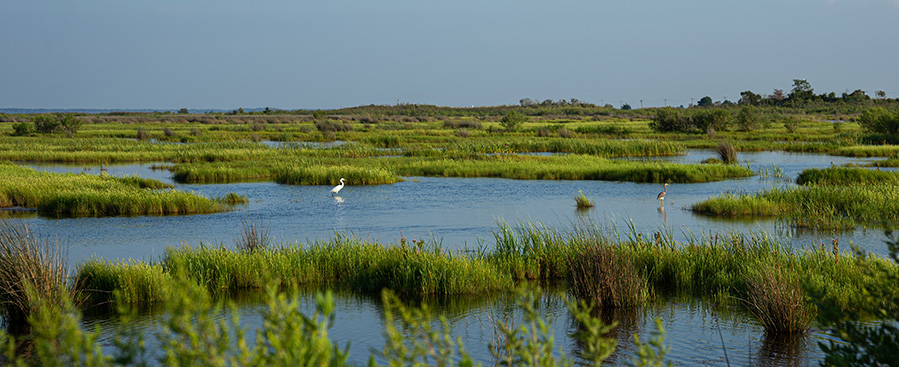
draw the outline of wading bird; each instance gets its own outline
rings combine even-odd
[[[345,183],[345,179],[343,178],[342,178],[338,181],[340,181],[340,184],[331,189],[330,192],[331,195],[335,195],[344,187]]]
[[[662,202],[664,199],[667,192],[667,189],[668,183],[665,183],[664,186],[664,191],[658,194],[657,199],[657,201],[658,199],[661,206]]]

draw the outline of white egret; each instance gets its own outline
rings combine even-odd
[[[339,180],[340,182],[341,183],[330,190],[331,195],[336,195],[345,185],[345,180],[346,179],[342,178]]]

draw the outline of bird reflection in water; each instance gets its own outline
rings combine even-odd
[[[663,221],[666,226],[667,224],[667,214],[664,206],[659,206],[658,209],[659,215]]]
[[[344,203],[344,199],[342,197],[338,196],[334,196],[333,198],[335,203],[341,204],[339,203]]]

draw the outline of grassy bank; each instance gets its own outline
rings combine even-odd
[[[789,218],[793,224],[798,227],[833,229],[849,229],[861,225],[893,225],[899,222],[899,187],[895,184],[899,178],[896,173],[844,168],[832,168],[823,170],[810,169],[800,173],[799,180],[804,186],[788,188],[775,188],[754,194],[726,194],[692,205],[693,212],[709,215],[733,217],[763,216]]]
[[[231,195],[221,200],[211,199],[188,192],[166,189],[167,185],[154,180],[135,177],[113,177],[108,175],[62,174],[42,172],[8,163],[0,163],[0,174],[4,178],[0,183],[0,207],[22,206],[28,208],[36,208],[42,215],[59,216],[150,215],[212,213],[229,210],[228,200],[233,203],[236,195]]]
[[[122,294],[125,301],[137,304],[147,304],[160,300],[153,284],[170,283],[173,272],[177,272],[215,293],[262,288],[271,284],[286,288],[296,286],[333,287],[367,293],[378,292],[384,287],[406,295],[459,295],[510,290],[522,281],[539,281],[564,285],[581,276],[581,272],[572,272],[572,259],[600,247],[612,251],[646,288],[645,295],[649,297],[671,294],[712,299],[726,303],[746,298],[750,291],[749,282],[762,276],[773,268],[781,269],[792,278],[799,279],[803,294],[815,293],[819,299],[804,298],[803,303],[823,302],[837,308],[865,313],[875,308],[859,291],[861,285],[875,286],[899,295],[899,286],[885,281],[898,272],[896,266],[885,260],[874,257],[859,259],[836,248],[811,247],[791,250],[763,236],[746,237],[737,235],[715,236],[679,243],[662,234],[632,234],[626,239],[615,239],[593,230],[566,232],[530,225],[514,229],[503,226],[497,232],[495,250],[464,254],[443,250],[436,246],[416,242],[386,245],[341,238],[305,246],[298,244],[244,251],[202,247],[198,249],[182,248],[171,249],[160,264],[112,263],[94,260],[80,266],[76,283],[94,297],[93,303],[110,301],[114,291]]]

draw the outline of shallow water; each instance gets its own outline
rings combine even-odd
[[[631,224],[639,232],[671,232],[679,241],[693,235],[731,231],[742,233],[764,233],[796,247],[827,243],[838,237],[842,244],[853,243],[872,253],[887,254],[882,230],[860,228],[854,231],[839,233],[809,231],[797,232],[775,219],[730,220],[693,214],[688,208],[694,203],[725,192],[755,192],[777,186],[790,186],[800,171],[810,167],[825,167],[864,160],[819,155],[761,152],[740,154],[740,159],[755,170],[778,166],[786,178],[759,177],[708,183],[670,185],[662,207],[655,198],[663,185],[601,181],[539,181],[486,178],[448,178],[410,177],[396,184],[371,186],[353,186],[351,181],[335,198],[329,195],[330,186],[294,186],[264,183],[176,185],[181,189],[209,196],[221,196],[231,191],[248,197],[250,203],[231,212],[206,215],[85,218],[58,219],[35,217],[26,220],[43,234],[59,238],[69,245],[69,262],[75,264],[93,256],[109,259],[132,259],[153,260],[164,254],[165,248],[182,244],[230,247],[242,228],[241,221],[250,220],[266,229],[273,239],[289,243],[332,239],[336,233],[347,233],[366,239],[395,242],[402,238],[433,239],[450,249],[490,247],[494,244],[493,233],[501,222],[514,226],[528,221],[564,229],[584,223],[619,230],[625,236]],[[109,166],[110,175],[136,174],[172,183],[169,172],[150,169],[151,164]],[[596,207],[585,211],[577,210],[573,198],[581,191],[596,202]],[[31,165],[39,169],[60,172],[83,172],[84,166]],[[685,156],[665,159],[692,163],[709,157],[713,152],[697,151]],[[96,166],[87,173],[99,173]]]
[[[269,183],[249,183],[176,186],[208,196],[219,196],[232,192],[247,196],[250,203],[231,212],[206,215],[87,218],[56,219],[32,216],[24,220],[43,234],[69,245],[68,261],[72,266],[89,258],[158,260],[168,247],[183,245],[231,246],[242,230],[242,221],[249,220],[263,227],[272,238],[287,243],[329,240],[339,233],[390,243],[402,238],[432,239],[451,249],[493,248],[493,233],[503,221],[514,227],[526,221],[564,229],[583,224],[595,225],[627,234],[629,226],[642,233],[664,231],[681,240],[693,235],[731,231],[742,233],[765,233],[797,248],[830,242],[837,237],[842,244],[851,242],[872,253],[886,254],[882,229],[859,229],[846,233],[798,232],[774,219],[727,220],[696,215],[687,209],[694,203],[725,192],[755,192],[777,186],[790,186],[802,169],[862,162],[866,159],[776,152],[739,153],[741,164],[748,164],[756,172],[783,172],[781,179],[772,175],[710,183],[669,185],[663,207],[655,198],[663,185],[597,181],[535,181],[482,178],[443,178],[411,177],[393,185],[355,186],[349,181],[338,197],[329,197],[330,186],[292,186]],[[632,333],[648,336],[654,316],[663,318],[672,352],[670,359],[680,365],[725,366],[722,337],[731,365],[815,366],[822,357],[816,343],[827,339],[820,331],[797,343],[764,340],[762,329],[750,317],[736,312],[712,312],[708,305],[668,302],[645,311],[633,321],[619,327],[618,337],[622,352],[614,357],[611,365],[625,365],[633,352]],[[383,344],[380,302],[369,298],[345,295],[339,298],[335,329],[329,334],[341,344],[352,340],[352,360],[365,364],[371,349],[380,350]],[[468,351],[479,360],[489,361],[490,324],[511,304],[506,298],[454,299],[460,305],[443,307],[450,315],[454,335],[462,335]],[[567,354],[573,355],[574,344],[568,336],[573,326],[561,301],[548,301],[543,314],[556,316],[555,336]],[[114,175],[136,174],[172,183],[169,172],[150,170],[150,164],[110,165],[109,172]],[[264,305],[257,300],[240,303],[243,325],[254,329],[260,325],[259,309]],[[98,174],[98,167],[28,164],[41,170]],[[696,150],[685,156],[659,158],[668,162],[695,163],[713,156],[715,152]],[[578,212],[573,198],[581,191],[596,202],[596,208]],[[108,339],[115,324],[104,315],[86,321],[88,325],[101,324]],[[142,321],[148,335],[158,330],[159,315],[149,314]],[[312,313],[314,300],[304,298],[306,310]]]
[[[666,359],[683,366],[725,366],[729,365],[742,366],[811,366],[824,357],[816,343],[830,340],[826,334],[814,328],[806,337],[790,340],[767,340],[762,327],[756,324],[752,317],[740,312],[720,309],[712,310],[712,305],[702,303],[665,301],[642,310],[604,317],[604,323],[618,322],[619,326],[607,336],[616,339],[618,344],[615,352],[603,365],[616,366],[628,366],[637,349],[633,337],[637,333],[645,343],[656,329],[655,318],[661,318],[666,334],[665,344],[671,352]],[[523,317],[513,300],[506,296],[455,299],[450,302],[430,303],[435,314],[445,314],[452,335],[461,337],[466,351],[473,359],[491,366],[495,361],[488,346],[497,343],[497,333],[492,326],[499,322],[510,322],[514,325],[521,325]],[[333,342],[342,348],[351,343],[349,362],[364,366],[373,351],[377,362],[384,363],[384,358],[379,354],[385,345],[383,310],[380,301],[371,297],[337,293],[334,325],[328,334]],[[558,295],[546,295],[537,306],[541,317],[551,322],[550,332],[555,336],[555,351],[561,350],[568,357],[577,359],[579,347],[569,336],[576,331],[577,324],[569,315],[564,302]],[[263,324],[262,313],[265,306],[257,295],[238,300],[236,311],[250,341],[255,341],[255,330]],[[152,357],[162,356],[161,348],[155,336],[161,333],[164,314],[150,312],[139,316],[133,321],[139,332],[145,336]],[[111,352],[115,333],[119,324],[104,316],[86,318],[84,324],[91,328],[99,326],[102,333],[100,340],[107,352]],[[300,310],[307,315],[312,315],[315,309],[314,296],[301,296]],[[213,317],[223,320],[232,320],[231,313],[219,312]]]

